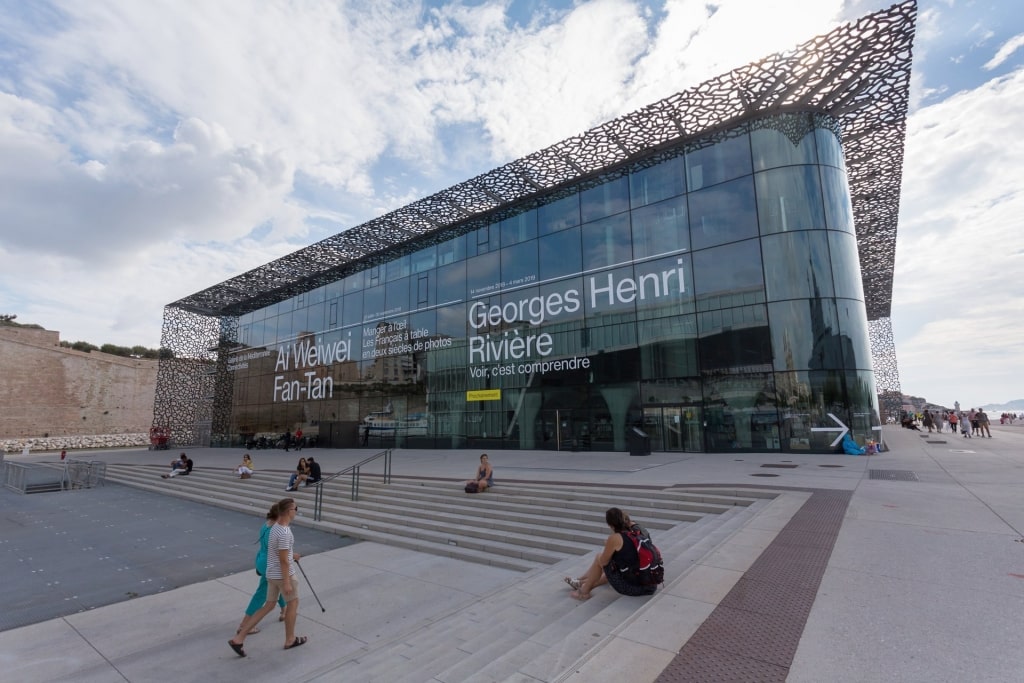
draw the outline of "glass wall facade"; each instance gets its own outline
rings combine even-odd
[[[238,345],[227,362],[233,383],[230,443],[297,430],[333,446],[389,444],[428,448],[628,450],[635,426],[648,434],[654,451],[833,451],[845,425],[863,443],[879,424],[858,253],[842,151],[833,122],[816,114],[790,114],[755,120],[717,135],[665,151],[544,197],[446,230],[325,286],[238,317]]]

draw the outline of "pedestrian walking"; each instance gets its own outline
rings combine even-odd
[[[990,431],[990,420],[983,408],[978,411],[977,415],[979,430],[978,432],[979,436],[984,436],[992,439]]]
[[[298,511],[298,506],[292,498],[286,498],[277,503],[278,518],[269,533],[266,576],[268,583],[267,599],[263,607],[253,615],[245,619],[234,638],[228,642],[234,652],[242,657],[246,656],[243,646],[250,629],[273,609],[279,595],[283,595],[286,602],[285,615],[285,630],[284,649],[291,649],[305,644],[308,640],[308,636],[296,636],[294,632],[299,602],[295,563],[300,560],[300,555],[294,552],[294,539],[290,526]]]
[[[247,618],[256,614],[267,602],[268,583],[266,578],[268,547],[270,530],[278,518],[278,508],[276,502],[269,510],[266,516],[266,520],[261,528],[259,538],[259,547],[255,559],[255,568],[260,577],[258,587],[253,595],[237,630],[236,635],[240,634]],[[278,621],[284,621],[286,617],[286,603],[283,597],[279,595],[277,602],[281,609]],[[248,627],[247,636],[260,632],[258,622]]]

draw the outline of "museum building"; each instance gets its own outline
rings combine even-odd
[[[879,405],[879,396],[900,395],[889,317],[915,2],[905,2],[596,128],[166,306],[162,345],[173,352],[160,366],[153,426],[169,427],[177,444],[236,445],[297,430],[320,445],[545,450],[737,452],[834,452],[846,430],[860,443],[878,438],[880,423],[893,408]]]

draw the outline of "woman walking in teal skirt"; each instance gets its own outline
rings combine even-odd
[[[273,504],[266,515],[266,520],[260,531],[259,542],[259,548],[255,560],[256,571],[260,576],[258,587],[245,611],[245,615],[236,632],[240,632],[242,624],[246,618],[256,613],[266,602],[268,586],[265,576],[266,571],[269,535],[270,530],[278,518],[277,504]],[[278,596],[278,604],[281,609],[279,621],[284,620],[285,608],[286,604],[282,596]],[[261,630],[255,624],[248,633],[253,635]]]

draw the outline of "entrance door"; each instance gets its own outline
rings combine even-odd
[[[702,436],[703,430],[701,408],[696,406],[663,406],[644,409],[644,428],[652,436],[652,450],[671,452],[703,452],[704,448]]]

